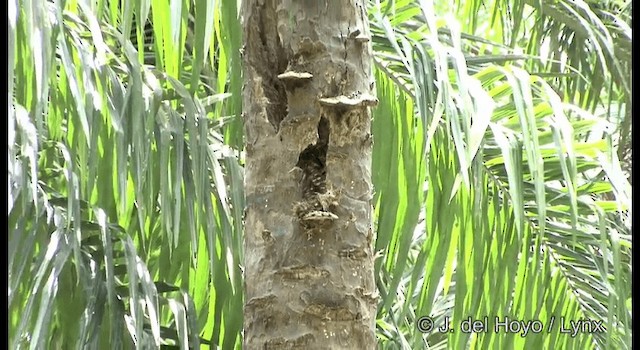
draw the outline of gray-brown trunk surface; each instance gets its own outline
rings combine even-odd
[[[370,109],[377,101],[373,95],[370,36],[365,5],[361,0],[320,1],[316,0],[245,0],[242,9],[244,36],[244,114],[246,145],[245,181],[247,201],[245,221],[245,270],[246,294],[244,316],[244,349],[376,349],[375,326],[377,296],[373,271],[372,232],[372,207]]]

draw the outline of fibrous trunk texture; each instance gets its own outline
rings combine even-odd
[[[372,208],[370,108],[377,103],[371,71],[370,35],[365,5],[362,0],[244,0],[242,12],[244,33],[244,114],[246,145],[245,187],[247,203],[245,219],[245,275],[246,287],[244,335],[244,349],[372,349],[376,348],[375,325],[377,297],[373,272],[372,233]]]

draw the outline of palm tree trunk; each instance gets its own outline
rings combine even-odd
[[[244,35],[244,111],[246,153],[245,182],[247,202],[245,221],[245,270],[246,292],[244,315],[244,349],[372,349],[376,348],[375,325],[377,297],[373,269],[371,205],[372,192],[371,167],[370,107],[378,101],[373,95],[369,30],[365,5],[361,0],[317,1],[305,0],[245,0],[242,8]]]

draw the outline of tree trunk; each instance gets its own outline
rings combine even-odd
[[[245,182],[247,201],[245,221],[245,270],[246,292],[244,315],[244,349],[376,349],[375,326],[377,298],[373,268],[373,255],[371,160],[370,107],[376,104],[371,68],[370,34],[365,5],[362,0],[245,0],[242,9],[244,33],[244,112],[246,152]]]

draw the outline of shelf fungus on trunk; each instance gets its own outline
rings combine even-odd
[[[300,86],[307,82],[314,77],[312,73],[306,72],[286,71],[277,76],[285,85],[288,89],[292,89]]]
[[[373,107],[378,104],[378,99],[375,97],[368,94],[361,94],[357,92],[350,96],[341,95],[334,97],[325,97],[319,99],[320,104],[324,106],[338,108],[354,108]]]

